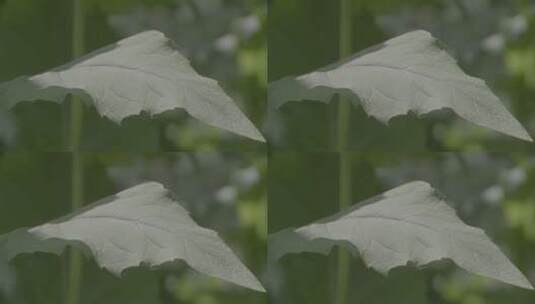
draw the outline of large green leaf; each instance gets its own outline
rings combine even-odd
[[[270,259],[274,261],[289,253],[311,252],[328,254],[334,245],[344,246],[355,255],[359,254],[367,265],[384,274],[388,273],[391,269],[409,264],[420,266],[444,259],[449,259],[459,266],[471,272],[524,288],[533,289],[532,285],[525,277],[492,242],[481,229],[466,225],[457,216],[454,210],[447,205],[440,193],[424,182],[412,182],[390,190],[368,200],[357,206],[341,212],[333,216],[297,229],[285,229],[270,236],[269,251]]]
[[[329,102],[334,94],[348,95],[356,105],[359,100],[365,112],[386,124],[391,118],[411,112],[420,115],[444,108],[450,109],[461,117],[473,123],[525,140],[532,141],[531,137],[521,125],[507,110],[482,80],[466,75],[441,45],[430,33],[423,31],[414,31],[402,35],[370,48],[347,59],[319,70],[297,77],[287,77],[272,83],[269,88],[269,104],[276,109],[288,101],[311,100]]]
[[[170,193],[160,184],[151,182],[136,186],[99,201],[72,214],[52,222],[28,229],[24,228],[13,231],[0,237],[0,248],[8,260],[22,253],[45,252],[59,254],[69,245],[79,246],[87,255],[92,255],[99,265],[117,275],[121,275],[128,268],[144,265],[154,267],[180,260],[184,261],[195,270],[257,291],[265,290],[255,277],[223,242],[214,231],[200,227],[191,218],[186,210],[172,198]]]
[[[68,93],[76,94],[93,103],[101,115],[105,116],[118,123],[127,117],[144,111],[150,114],[156,114],[181,107],[194,117],[208,124],[260,141],[264,141],[263,137],[255,127],[243,114],[215,81],[197,74],[185,57],[181,55],[173,43],[161,33],[156,31],[147,31],[124,39],[116,43],[97,50],[72,62],[47,72],[29,77],[22,77],[0,84],[0,106],[9,109],[20,101],[45,100],[62,102]]]

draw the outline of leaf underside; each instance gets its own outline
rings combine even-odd
[[[29,77],[22,77],[0,84],[0,108],[9,109],[21,101],[47,100],[62,103],[68,94],[74,94],[93,104],[101,115],[105,116],[119,124],[124,118],[144,112],[153,115],[178,108],[182,108],[192,116],[207,124],[220,128],[260,141],[264,141],[263,137],[223,90],[214,80],[199,75],[191,66],[188,60],[178,51],[173,42],[157,31],[147,31],[132,36],[97,50],[74,61],[46,72]]]
[[[455,212],[444,200],[442,195],[425,182],[418,181],[405,184],[365,201],[357,206],[343,211],[333,216],[296,229],[286,229],[269,236],[269,259],[275,261],[290,253],[314,252],[327,255],[335,245],[345,247],[355,256],[360,255],[365,264],[385,275],[393,268],[410,264],[423,266],[435,261],[450,260],[467,271],[527,289],[533,289],[531,284],[486,235],[483,230],[466,225],[457,216]]]
[[[270,84],[268,93],[270,106],[276,109],[288,101],[313,100],[328,103],[336,93],[347,96],[357,105],[359,101],[364,110],[371,116],[386,124],[394,117],[412,112],[420,116],[439,109],[448,108],[461,117],[477,125],[489,128],[523,140],[532,141],[531,137],[518,121],[512,116],[482,80],[465,74],[459,67],[456,62],[444,49],[439,41],[426,31],[418,30],[401,35],[357,54],[343,61],[298,77],[287,77]]]
[[[182,206],[172,198],[170,192],[159,183],[150,182],[133,187],[101,200],[63,218],[30,229],[22,228],[0,237],[0,251],[9,260],[20,254],[41,252],[59,254],[69,245],[79,247],[85,254],[94,258],[100,266],[119,276],[129,267],[146,266],[153,268],[181,260],[198,272],[258,291],[265,291],[261,284],[215,232],[197,225]]]

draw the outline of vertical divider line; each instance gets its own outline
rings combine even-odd
[[[350,206],[352,193],[351,186],[351,154],[348,148],[348,144],[350,129],[350,117],[351,105],[350,100],[340,95],[337,112],[336,148],[339,158],[339,211]],[[340,0],[339,33],[339,58],[342,59],[350,55],[352,51],[352,26],[351,19],[352,15],[351,4],[351,0]],[[339,247],[338,251],[337,270],[337,274],[334,304],[347,304],[347,294],[348,294],[350,258],[348,253]]]
[[[71,207],[72,211],[79,209],[83,204],[84,191],[83,168],[83,158],[80,150],[80,146],[83,122],[83,107],[80,99],[76,96],[71,96],[70,122],[69,143],[69,150],[72,156],[71,163]],[[67,284],[65,299],[65,304],[78,304],[80,301],[80,292],[82,280],[82,257],[80,252],[75,249],[70,249],[69,254]],[[72,55],[73,59],[80,57],[84,53],[85,45],[85,24],[83,0],[72,0],[73,9],[72,14]]]

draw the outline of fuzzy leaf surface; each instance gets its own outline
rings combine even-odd
[[[456,62],[429,32],[418,30],[398,36],[368,49],[340,62],[298,77],[287,77],[270,84],[268,92],[270,107],[277,108],[289,101],[313,100],[328,103],[336,93],[348,96],[356,106],[359,103],[367,113],[385,124],[394,117],[413,112],[420,116],[445,107],[470,122],[523,140],[532,141],[531,137],[518,121],[512,116],[483,80],[465,74]]]
[[[22,77],[0,84],[0,106],[7,110],[22,101],[47,100],[62,103],[68,94],[74,94],[93,104],[101,115],[105,116],[119,124],[124,118],[144,112],[152,115],[179,108],[183,109],[195,118],[209,125],[220,128],[260,141],[264,141],[263,136],[232,101],[215,80],[201,76],[192,68],[189,62],[177,49],[173,42],[157,31],[147,31],[129,37],[90,53],[74,61],[46,72],[29,77]]]
[[[269,257],[273,262],[288,254],[307,252],[326,254],[336,245],[345,247],[355,256],[360,255],[366,265],[385,275],[394,268],[410,264],[421,266],[445,259],[450,260],[467,271],[527,289],[534,289],[527,279],[509,260],[481,229],[466,225],[458,217],[453,209],[447,204],[442,195],[425,182],[418,181],[405,184],[363,202],[357,206],[343,211],[333,216],[297,229],[286,229],[269,236]]]
[[[181,260],[198,272],[258,291],[264,291],[262,285],[215,232],[202,227],[195,223],[188,213],[160,183],[148,182],[128,189],[94,203],[74,213],[54,221],[28,229],[19,229],[0,237],[0,249],[4,258],[11,259],[20,254],[42,252],[60,254],[69,244],[81,248],[87,256],[92,256],[100,266],[119,276],[128,268],[140,266],[156,267]]]

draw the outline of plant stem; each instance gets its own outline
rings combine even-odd
[[[339,98],[337,118],[337,140],[336,147],[339,154],[339,210],[347,208],[351,203],[351,155],[348,149],[348,142],[350,123],[351,102],[340,95]],[[340,0],[340,18],[339,55],[340,59],[350,56],[352,49],[351,12],[351,0]],[[339,248],[338,253],[338,258],[336,288],[335,299],[334,303],[339,304],[346,304],[349,281],[349,270],[350,262],[348,253]]]
[[[83,204],[83,167],[82,156],[80,150],[80,144],[83,121],[83,109],[80,98],[71,95],[70,131],[69,142],[69,149],[72,154],[71,175],[71,207],[72,211],[79,209]],[[79,251],[71,248],[69,257],[68,278],[65,300],[67,304],[78,304],[80,299],[80,293],[82,273],[82,257]],[[82,55],[84,51],[84,39],[85,35],[84,22],[84,9],[82,0],[73,0],[72,51],[72,55],[73,59]]]

